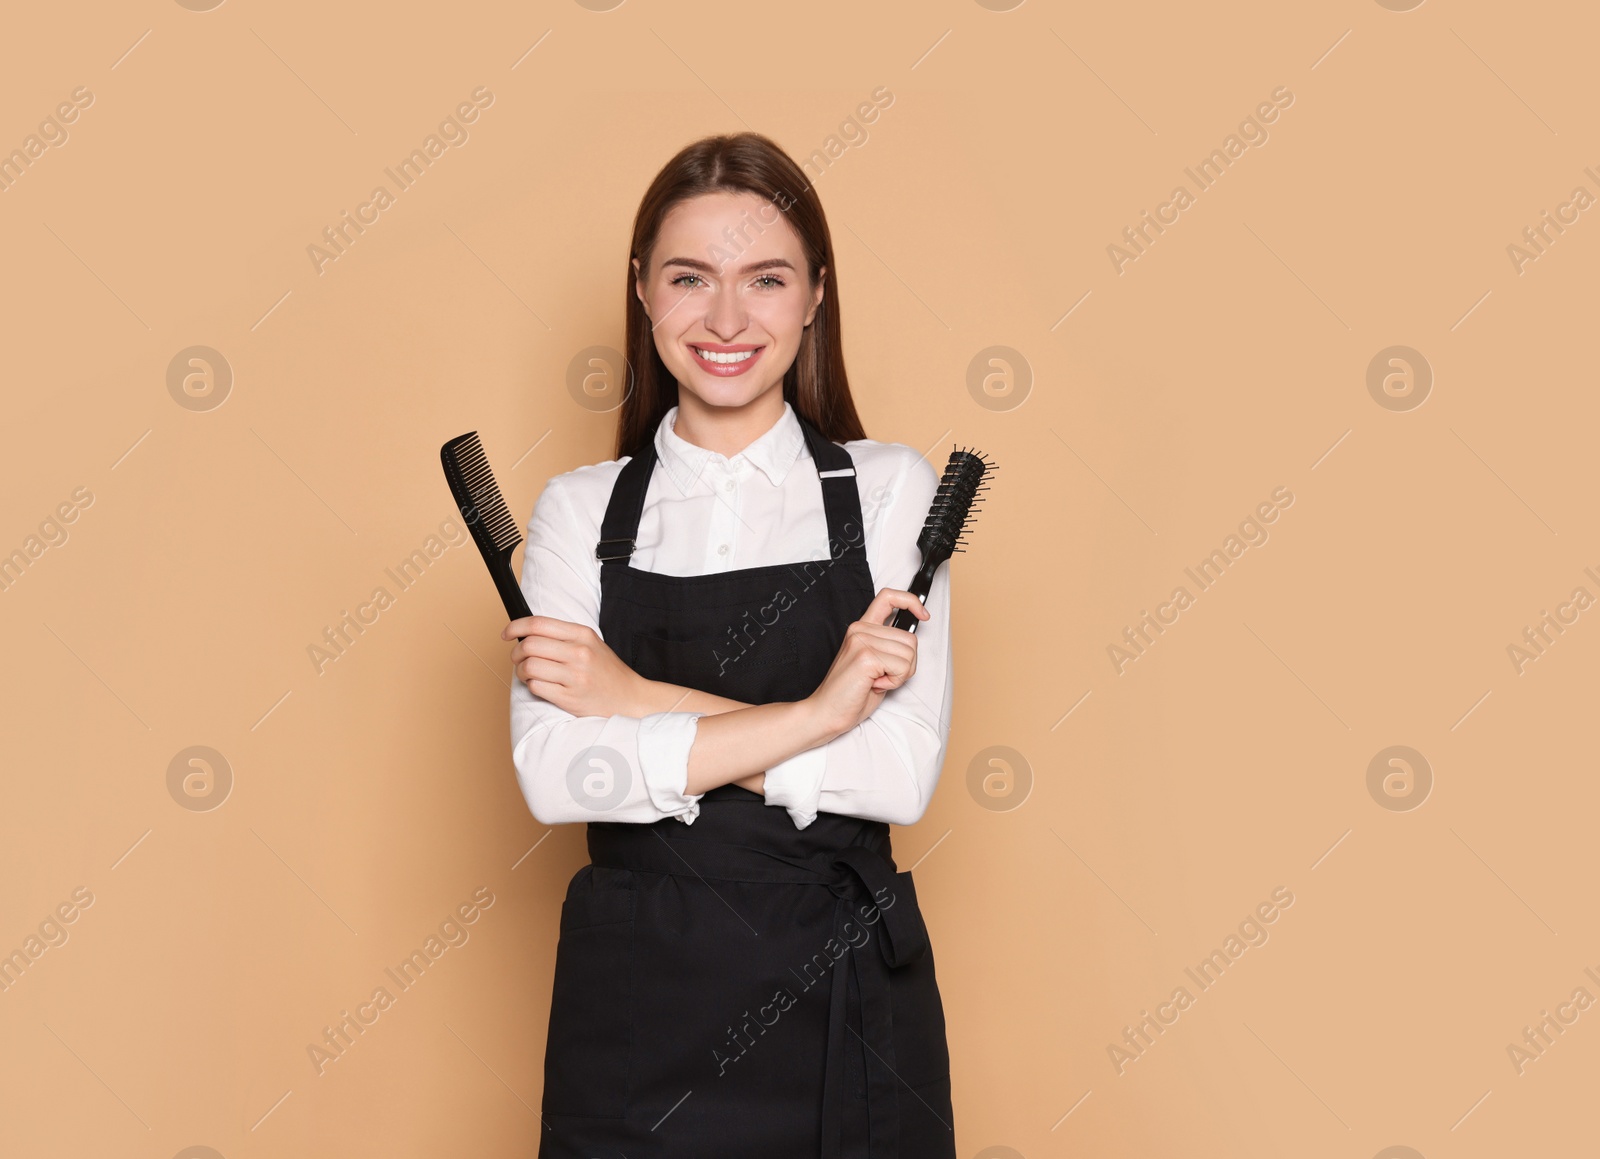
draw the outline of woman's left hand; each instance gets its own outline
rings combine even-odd
[[[510,653],[515,672],[533,694],[576,716],[642,715],[643,679],[623,662],[591,627],[546,616],[533,616],[510,621],[502,631],[502,640],[517,639]]]

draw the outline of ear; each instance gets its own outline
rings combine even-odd
[[[640,274],[640,260],[635,256],[631,261],[634,277],[634,291],[636,296],[645,310],[647,317],[649,316],[649,309]]]
[[[803,326],[807,327],[811,325],[817,310],[824,298],[827,267],[820,268],[816,283],[813,289],[811,304],[806,316]]]

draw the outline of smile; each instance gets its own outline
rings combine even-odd
[[[703,346],[691,344],[689,348],[698,364],[709,373],[725,377],[743,373],[757,360],[764,347],[752,345],[719,348],[712,346]]]

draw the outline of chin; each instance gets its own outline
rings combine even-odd
[[[765,393],[773,385],[781,387],[781,383],[756,385],[739,381],[713,378],[708,382],[700,381],[699,375],[680,381],[680,389],[686,389],[707,406],[734,409],[748,404]],[[685,387],[681,384],[686,380],[690,385]]]

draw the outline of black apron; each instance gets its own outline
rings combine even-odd
[[[586,830],[591,862],[573,875],[562,908],[547,1046],[539,1159],[955,1159],[945,1023],[933,960],[910,871],[896,871],[887,823],[821,811],[804,830],[762,796],[731,783],[705,792],[692,824],[669,817],[648,825],[592,820]],[[850,623],[862,615],[875,594],[864,548],[864,527],[851,457],[801,418],[826,510],[830,557],[684,578],[646,572],[628,563],[656,456],[653,441],[622,467],[602,523],[600,631],[608,646],[641,675],[755,704],[804,699],[822,682]]]

